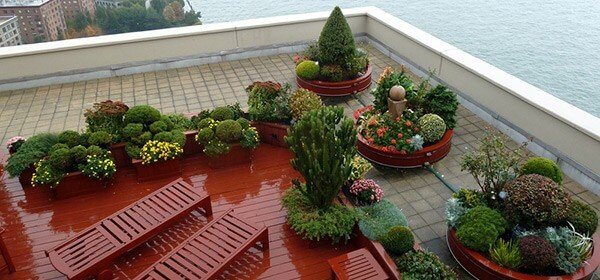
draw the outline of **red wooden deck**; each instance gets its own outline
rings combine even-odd
[[[223,275],[223,279],[331,279],[331,272],[326,259],[358,249],[352,244],[338,246],[322,245],[316,248],[294,234],[285,223],[286,214],[280,203],[281,196],[297,173],[289,166],[290,152],[285,149],[262,144],[256,152],[253,163],[215,170],[209,168],[203,155],[184,160],[184,179],[210,194],[215,218],[231,207],[237,207],[236,213],[249,221],[264,222],[269,228],[269,253],[264,255],[260,250],[253,248],[240,259]],[[111,187],[92,194],[61,200],[52,200],[44,188],[32,188],[22,189],[17,179],[10,179],[4,174],[0,183],[0,218],[7,230],[3,235],[18,272],[9,275],[7,270],[0,271],[0,279],[64,279],[63,275],[52,267],[43,251],[58,244],[70,235],[83,229],[170,182],[176,178],[169,178],[138,184],[133,169],[122,168]],[[176,247],[208,222],[200,213],[195,212],[168,230],[121,257],[113,266],[117,279],[131,279]]]

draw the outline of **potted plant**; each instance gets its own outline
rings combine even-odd
[[[110,147],[111,152],[115,161],[116,167],[127,166],[131,165],[131,160],[125,150],[125,144],[123,141],[122,130],[124,126],[124,116],[129,107],[120,101],[107,100],[102,102],[94,103],[92,109],[86,109],[84,115],[87,126],[87,132],[91,133],[103,131],[111,135],[113,143]]]
[[[370,87],[372,69],[370,65],[367,53],[362,49],[356,47],[353,34],[340,8],[335,7],[324,26],[317,43],[310,45],[304,54],[295,56],[294,60],[296,64],[296,80],[298,87],[310,90],[322,96],[344,96],[360,92]]]
[[[46,156],[54,144],[58,143],[58,135],[51,133],[40,133],[29,138],[20,145],[19,148],[12,153],[6,162],[5,169],[11,177],[18,177],[22,187],[31,186],[31,177],[35,169],[34,164]]]
[[[321,107],[322,103],[321,99],[314,93],[300,88],[291,95],[289,91],[289,84],[282,85],[275,82],[267,81],[269,82],[255,82],[246,88],[248,95],[248,115],[252,121],[252,126],[256,128],[262,142],[282,147],[286,147],[284,138],[291,123],[299,118],[304,112]]]
[[[373,105],[356,110],[354,115],[358,132],[357,148],[359,153],[367,159],[379,165],[397,168],[411,168],[438,161],[447,155],[451,146],[451,140],[456,121],[455,117],[458,106],[458,102],[454,93],[442,85],[431,88],[426,78],[415,90],[412,80],[402,71],[398,72],[389,67],[384,70],[377,82],[377,86],[372,92],[375,98]]]
[[[242,117],[235,119],[236,115],[234,111],[229,107],[216,107],[208,116],[198,121],[198,132],[196,139],[199,145],[202,145],[204,153],[208,156],[208,165],[213,168],[220,168],[238,164],[251,162],[252,154],[253,149],[259,145],[259,135],[255,128],[250,126],[250,121]]]
[[[356,220],[356,216],[354,211],[336,201],[341,188],[347,180],[352,169],[351,162],[355,153],[354,144],[356,136],[351,120],[344,116],[342,107],[325,107],[307,112],[290,130],[285,140],[295,157],[291,160],[292,167],[304,176],[305,184],[294,178],[293,184],[285,193],[282,203],[288,213],[287,222],[296,233],[316,244],[321,241],[332,243],[350,239]]]
[[[523,146],[513,149],[506,147],[504,136],[497,134],[488,134],[482,141],[478,150],[463,156],[461,167],[473,175],[480,186],[479,190],[462,189],[447,201],[446,218],[449,228],[447,238],[449,248],[457,261],[472,275],[480,279],[590,279],[600,263],[600,250],[594,249],[600,240],[596,232],[598,217],[595,211],[587,204],[574,200],[570,196],[561,186],[562,174],[559,167],[552,160],[541,158],[532,158],[522,164]]]
[[[181,175],[181,155],[183,154],[183,150],[179,143],[166,142],[164,141],[151,140],[145,143],[140,152],[140,159],[134,159],[133,164],[136,170],[138,180],[139,182]]]

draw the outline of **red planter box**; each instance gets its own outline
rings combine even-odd
[[[126,143],[118,143],[111,145],[110,150],[114,160],[114,162],[117,168],[123,167],[132,165],[131,164],[131,159],[127,153],[126,154],[125,147]]]
[[[250,163],[252,159],[253,149],[244,148],[238,143],[233,144],[230,150],[227,154],[216,157],[208,157],[208,165],[212,168],[222,168],[240,164]]]
[[[173,159],[165,161],[160,161],[149,164],[142,164],[142,160],[134,159],[132,163],[136,171],[137,177],[138,182],[142,182],[152,180],[165,178],[170,177],[180,177],[182,172],[181,163],[181,159],[182,158],[178,157]]]
[[[413,168],[420,167],[426,164],[431,164],[444,158],[449,152],[451,148],[451,143],[453,132],[453,130],[446,130],[446,132],[438,142],[432,145],[426,146],[421,150],[410,154],[402,154],[397,151],[382,151],[379,147],[371,146],[363,136],[359,132],[357,136],[357,150],[361,155],[370,161],[380,165],[396,168]],[[354,118],[357,120],[366,108],[360,108],[354,112]]]
[[[321,96],[330,97],[339,97],[354,94],[368,89],[371,83],[372,67],[370,64],[363,75],[355,79],[347,81],[337,82],[328,82],[316,80],[304,80],[296,75],[296,82],[298,87],[306,89],[314,92]]]
[[[467,272],[476,278],[481,279],[516,280],[576,280],[583,279],[585,280],[592,279],[593,275],[600,263],[600,250],[595,249],[595,245],[600,244],[600,237],[597,233],[593,235],[593,239],[594,247],[592,256],[572,275],[547,276],[531,275],[511,270],[500,266],[494,263],[481,254],[462,245],[457,239],[455,229],[449,228],[447,234],[447,241],[449,249],[456,260]]]
[[[104,188],[107,182],[105,181],[95,179],[85,176],[82,172],[78,171],[69,173],[63,178],[57,186],[51,189],[53,196],[58,199],[64,199],[73,197],[84,194],[94,193],[99,190]]]
[[[261,142],[269,144],[276,146],[287,148],[287,144],[285,143],[284,138],[287,134],[287,131],[290,126],[285,124],[257,121],[252,121],[252,126],[255,127],[260,137]]]
[[[196,142],[195,138],[197,134],[197,131],[193,130],[191,131],[187,131],[185,132],[186,142],[183,148],[183,152],[184,156],[190,156],[194,155],[199,154],[202,152],[203,148],[200,144]]]
[[[35,171],[35,167],[32,165],[25,170],[19,175],[19,182],[20,182],[22,187],[29,187],[31,186],[31,182],[32,176]]]

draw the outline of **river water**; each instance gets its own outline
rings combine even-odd
[[[376,6],[447,42],[556,96],[600,118],[600,0],[414,0],[410,1],[402,0],[391,1],[377,0],[300,1],[282,0],[190,0],[195,9],[201,11],[204,23],[212,23],[281,15],[331,10],[336,4],[343,8],[367,6]]]

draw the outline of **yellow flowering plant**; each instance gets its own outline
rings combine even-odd
[[[85,165],[81,168],[81,172],[88,177],[96,179],[105,179],[112,178],[116,171],[116,166],[109,152],[102,155],[92,154],[87,156]]]
[[[147,142],[142,148],[140,153],[142,164],[149,164],[160,161],[164,161],[168,160],[173,159],[179,156],[183,153],[183,148],[177,143],[172,143],[152,140]]]

